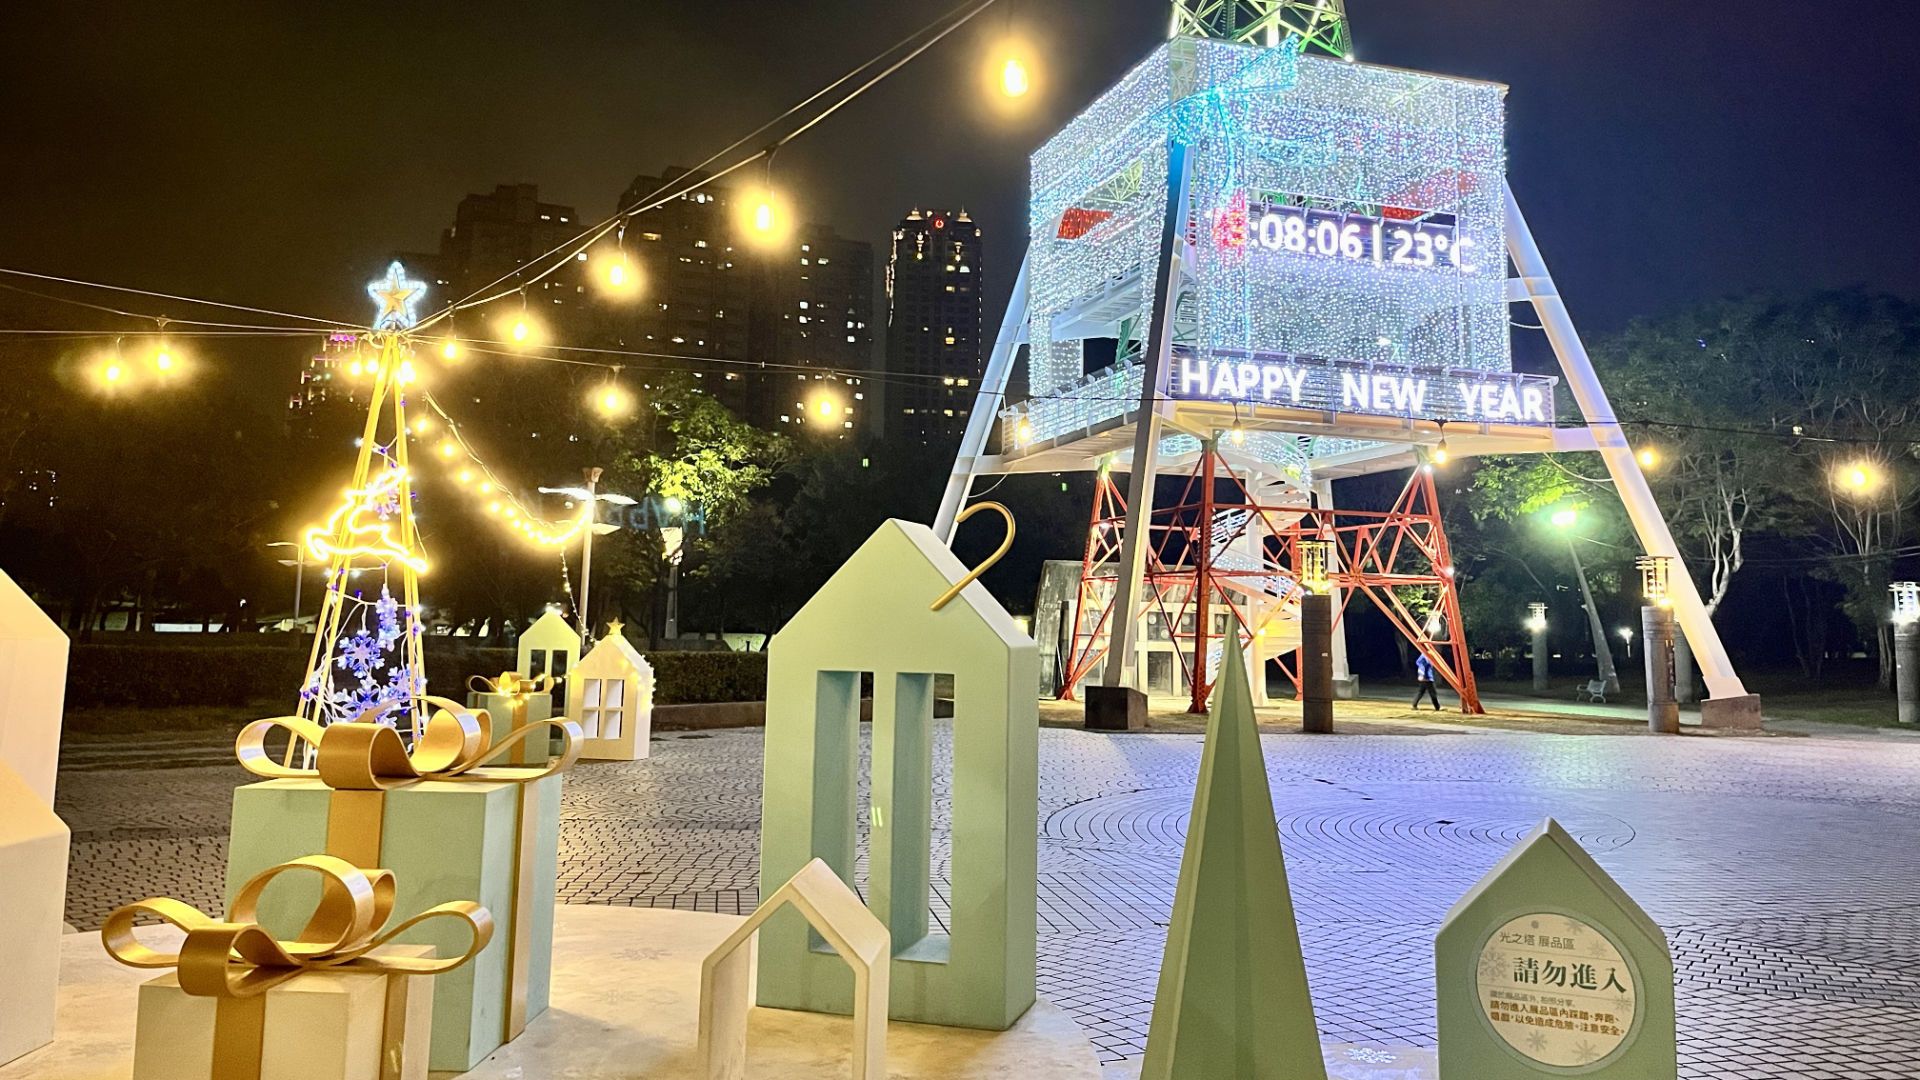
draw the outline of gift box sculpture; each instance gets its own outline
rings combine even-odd
[[[916,1022],[1004,1030],[1025,1014],[1035,996],[1037,781],[1037,648],[976,579],[989,563],[970,572],[926,526],[892,519],[881,526],[770,643],[761,861],[761,894],[770,895],[816,857],[848,881],[854,870],[862,672],[873,674],[871,822],[866,900],[891,935],[891,1017]],[[808,924],[792,911],[771,917],[760,940],[759,1002],[766,1006],[845,1014],[854,1008],[854,986],[845,964],[812,948]],[[935,681],[945,674],[954,680],[950,935],[928,925]]]
[[[433,978],[466,965],[487,947],[495,929],[486,908],[469,901],[440,904],[388,928],[395,904],[394,874],[384,869],[365,871],[332,856],[308,856],[269,869],[249,880],[237,893],[224,920],[215,920],[181,901],[157,897],[121,907],[108,918],[101,931],[104,947],[118,961],[138,968],[175,969],[140,987],[133,1080],[288,1080],[326,1077],[344,1080],[425,1080],[432,1019]],[[319,899],[303,930],[283,940],[259,922],[258,905],[269,884],[284,875],[310,875],[316,879]],[[157,918],[186,933],[174,952],[155,949],[137,940],[133,926],[143,916]],[[426,948],[393,944],[406,931],[429,923],[445,927],[460,946],[441,956]]]
[[[503,762],[515,765],[543,765],[550,756],[549,729],[544,725],[553,718],[556,681],[550,674],[528,677],[510,670],[492,680],[477,675],[469,680],[468,707],[485,714],[491,746],[508,748]],[[530,730],[530,738],[510,739],[510,732]]]
[[[575,762],[580,730],[568,721],[547,720],[508,734],[505,745],[493,746],[479,717],[451,700],[428,698],[432,713],[410,754],[395,731],[379,722],[378,710],[358,721],[321,729],[293,717],[258,721],[243,729],[236,747],[243,767],[269,780],[236,790],[227,879],[230,896],[260,870],[318,851],[364,866],[386,866],[399,876],[398,911],[415,912],[452,900],[474,898],[495,914],[501,933],[473,962],[440,981],[436,995],[432,1069],[464,1071],[519,1032],[548,1006],[561,774]],[[560,732],[562,751],[538,768],[494,765],[520,740],[550,729]],[[265,738],[277,726],[314,746],[314,769],[284,767],[266,755]],[[294,889],[278,890],[260,909],[262,923],[279,934],[296,929]],[[455,945],[424,926],[417,940],[447,949]]]

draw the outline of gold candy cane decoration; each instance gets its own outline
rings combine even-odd
[[[955,528],[981,510],[993,510],[1005,519],[1007,527],[1005,536],[997,549],[978,566],[974,568],[932,603],[930,610],[939,612],[966,587],[975,581],[1000,560],[1010,549],[1016,533],[1015,519],[1007,507],[997,502],[983,502],[971,505],[962,511],[955,520]]]

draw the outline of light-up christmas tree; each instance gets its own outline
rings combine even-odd
[[[415,377],[409,334],[425,285],[409,279],[398,262],[367,290],[379,306],[370,337],[372,388],[353,476],[326,522],[307,531],[302,539],[311,558],[327,562],[325,594],[306,671],[299,693],[299,716],[320,725],[349,721],[385,705],[384,720],[414,732],[423,718],[422,698],[426,690],[419,613],[418,575],[428,567],[414,520],[414,491],[408,463],[407,387]]]

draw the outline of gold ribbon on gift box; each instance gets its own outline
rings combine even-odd
[[[330,789],[326,853],[358,866],[380,865],[386,792],[428,781],[465,782],[509,782],[517,785],[514,886],[508,947],[509,997],[503,1019],[503,1041],[510,1041],[525,1030],[530,973],[533,846],[538,834],[526,823],[532,783],[571,768],[580,755],[582,735],[579,725],[560,717],[514,728],[498,746],[490,745],[489,730],[470,709],[447,698],[425,697],[432,714],[409,752],[396,729],[380,721],[392,703],[373,708],[352,722],[323,726],[292,716],[258,720],[242,728],[235,745],[240,764],[251,773],[270,779],[318,779]],[[563,750],[542,766],[500,767],[492,764],[541,728],[559,731]],[[314,769],[280,765],[266,752],[266,737],[277,727],[314,747]]]
[[[100,931],[105,948],[114,959],[137,968],[175,968],[184,993],[217,999],[211,1080],[258,1080],[264,1043],[266,991],[309,971],[334,970],[387,974],[381,1057],[382,1080],[395,1080],[400,1074],[410,977],[438,975],[466,964],[488,945],[495,929],[491,914],[475,901],[443,903],[384,931],[394,907],[394,875],[386,869],[363,870],[334,856],[319,855],[293,860],[257,874],[238,892],[223,922],[175,898],[151,898],[124,906],[111,913]],[[320,898],[304,930],[292,941],[279,941],[257,923],[258,900],[274,877],[293,872],[311,872],[320,876]],[[445,958],[375,955],[375,951],[424,921],[452,917],[470,931],[468,946],[459,956]],[[186,932],[177,952],[163,952],[141,943],[134,935],[135,922],[143,915],[157,918]]]
[[[509,697],[513,714],[510,730],[517,731],[527,727],[528,699],[535,694],[550,693],[557,682],[550,673],[531,678],[516,671],[502,672],[497,680],[476,675],[469,678],[469,691],[482,694],[495,694]],[[510,739],[509,763],[518,765],[526,763],[526,744],[524,739]]]

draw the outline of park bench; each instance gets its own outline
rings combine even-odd
[[[1604,680],[1596,679],[1587,681],[1583,691],[1589,703],[1597,702],[1602,704],[1606,703],[1606,684]]]

